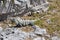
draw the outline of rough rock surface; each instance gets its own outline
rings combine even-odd
[[[53,40],[60,40],[60,38],[56,36],[54,36],[50,38],[50,36],[51,35],[47,35],[47,33],[46,29],[39,28],[39,27],[35,25],[36,26],[33,26],[31,27],[35,30],[31,31],[28,32],[22,30],[26,30],[24,28],[26,27],[22,28],[13,28],[15,27],[9,28],[10,27],[3,29],[1,26],[0,29],[0,40],[46,40],[48,37],[49,39],[48,40],[50,39]]]
[[[4,29],[0,27],[0,40],[41,40],[45,40],[45,38],[41,36],[36,35],[35,30],[30,32],[21,31],[23,30],[20,28],[21,29],[17,28],[6,28]],[[39,30],[39,29],[38,28],[38,30]],[[42,28],[42,30],[43,30],[43,29]],[[29,38],[30,38],[31,39],[29,39]]]
[[[60,40],[60,37],[54,36],[53,35],[52,40]]]

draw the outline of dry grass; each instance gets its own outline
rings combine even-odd
[[[41,20],[39,20],[34,23],[42,28],[46,28],[49,34],[53,34],[55,32],[60,33],[60,0],[50,0],[49,3],[50,3],[48,12],[44,14],[44,11],[42,15],[40,14],[41,15],[36,14],[38,15],[34,15],[40,19]],[[47,20],[50,19],[51,23],[50,24],[45,21]],[[54,9],[54,13],[53,11]],[[42,17],[44,18],[41,18]]]
[[[34,29],[30,26],[24,26],[26,27],[21,27],[22,32],[23,31],[28,32],[34,31]]]

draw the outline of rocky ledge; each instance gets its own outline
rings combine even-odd
[[[39,28],[39,27],[35,25],[36,26],[32,26],[32,28],[35,30],[28,32],[23,31],[23,28],[18,28],[12,27],[13,28],[8,28],[2,29],[4,28],[0,27],[0,40],[60,40],[60,38],[56,36],[50,37],[50,34],[49,36],[46,30],[46,29]]]

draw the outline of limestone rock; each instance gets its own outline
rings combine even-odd
[[[37,26],[36,27],[36,28],[34,32],[35,34],[39,34],[42,35],[47,34],[47,33],[46,29],[43,29]]]
[[[45,38],[43,37],[39,37],[34,39],[32,40],[45,40]]]
[[[56,36],[54,36],[53,35],[52,40],[60,40],[60,37]]]

